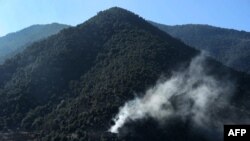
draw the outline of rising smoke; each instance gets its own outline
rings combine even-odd
[[[218,100],[222,106],[227,103],[227,99],[233,91],[232,85],[229,83],[224,81],[222,82],[216,79],[212,76],[206,74],[204,63],[205,58],[204,55],[199,55],[193,59],[187,69],[183,71],[178,72],[174,73],[172,77],[164,81],[160,81],[153,87],[147,90],[143,97],[137,97],[130,101],[126,102],[124,106],[120,108],[119,112],[113,120],[115,124],[109,129],[110,132],[115,133],[119,133],[119,129],[123,127],[127,122],[132,121],[140,120],[148,118],[153,118],[160,123],[165,121],[169,118],[173,116],[177,116],[183,119],[188,118],[195,124],[201,126],[205,124],[209,124],[211,121],[210,117],[208,116],[210,107],[212,107],[219,104]]]

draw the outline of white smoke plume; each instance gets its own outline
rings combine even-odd
[[[221,82],[217,80],[212,76],[206,74],[203,66],[205,57],[203,55],[199,55],[192,60],[187,69],[173,74],[173,76],[167,80],[159,82],[153,87],[147,90],[143,97],[137,97],[130,101],[126,102],[124,106],[120,108],[119,112],[114,119],[115,124],[109,129],[110,132],[115,133],[119,133],[119,129],[124,126],[124,124],[130,121],[134,121],[144,119],[149,117],[161,122],[165,121],[172,116],[178,116],[184,119],[188,117],[196,124],[199,125],[207,124],[210,120],[207,115],[208,113],[208,109],[214,105],[217,104],[216,101],[221,101],[225,100],[225,102],[220,103],[227,103],[225,97],[228,97],[232,91],[231,85],[226,82]]]

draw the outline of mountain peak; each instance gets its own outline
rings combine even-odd
[[[108,33],[115,32],[120,32],[124,30],[124,29],[128,29],[132,30],[136,28],[136,30],[139,29],[142,31],[148,31],[160,37],[162,37],[173,43],[174,42],[180,42],[178,39],[178,41],[163,31],[157,28],[156,28],[143,18],[136,14],[128,10],[118,7],[113,7],[106,10],[98,12],[99,13],[85,22],[76,26],[81,29],[85,28],[87,30],[86,28],[91,29],[97,29],[107,31]]]
[[[102,12],[115,14],[120,13],[120,14],[123,13],[127,13],[134,14],[128,10],[124,9],[120,7],[111,7],[111,8],[101,11],[98,13],[102,13]]]
[[[91,18],[84,23],[83,24],[79,24],[79,26],[84,25],[87,23],[93,23],[97,24],[104,23],[104,24],[109,23],[111,24],[119,22],[119,23],[124,22],[131,22],[138,23],[145,22],[147,23],[144,19],[139,16],[135,14],[134,13],[122,8],[118,7],[113,7],[106,10],[98,12],[97,15]]]
[[[104,10],[105,11],[118,11],[129,12],[129,11],[125,9],[120,7],[115,6],[113,7],[112,7],[108,9]]]

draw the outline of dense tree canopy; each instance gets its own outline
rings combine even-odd
[[[0,64],[2,64],[6,59],[10,58],[24,50],[26,47],[37,41],[41,40],[50,36],[56,34],[63,29],[64,29],[70,26],[67,25],[66,25],[54,23],[53,24],[39,25],[34,25],[21,30],[14,33],[7,34],[6,36],[0,37]]]
[[[134,97],[135,93],[139,95],[155,83],[160,76],[170,77],[173,70],[177,69],[180,65],[185,68],[192,58],[200,52],[188,46],[153,26],[143,19],[136,15],[123,9],[117,8],[112,8],[108,10],[100,12],[94,17],[82,24],[64,30],[58,34],[47,39],[33,44],[26,49],[21,53],[10,59],[0,66],[0,130],[4,131],[6,129],[31,131],[38,133],[37,138],[46,141],[51,140],[55,141],[76,140],[94,140],[98,141],[113,140],[160,140],[165,139],[174,140],[182,140],[187,137],[193,140],[204,140],[200,135],[193,132],[188,132],[187,126],[177,119],[174,123],[163,130],[158,129],[153,120],[149,119],[145,124],[139,123],[137,128],[142,129],[138,136],[131,135],[123,137],[116,136],[109,133],[107,131],[111,124],[111,119],[117,112],[119,108],[126,101]],[[248,109],[249,96],[249,76],[232,70],[209,58],[208,64],[218,77],[225,72],[231,73],[233,77],[239,81],[238,92],[242,95],[236,97],[235,104],[237,106],[237,99]],[[181,136],[174,131],[183,128],[183,132],[187,132],[187,136]],[[144,124],[149,128],[143,128]],[[240,99],[245,98],[245,102]],[[165,134],[173,130],[170,134]]]
[[[151,22],[152,24],[166,32],[174,37],[179,38],[187,44],[201,50],[208,52],[210,56],[221,62],[226,65],[240,71],[244,71],[245,72],[250,73],[250,33],[243,31],[239,31],[231,29],[220,28],[207,25],[201,25],[191,24],[185,25],[169,26],[155,23]]]

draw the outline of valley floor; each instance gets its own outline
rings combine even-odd
[[[0,141],[14,141],[18,140],[19,141],[30,141],[35,139],[37,134],[28,132],[4,132],[6,133],[0,132]]]

